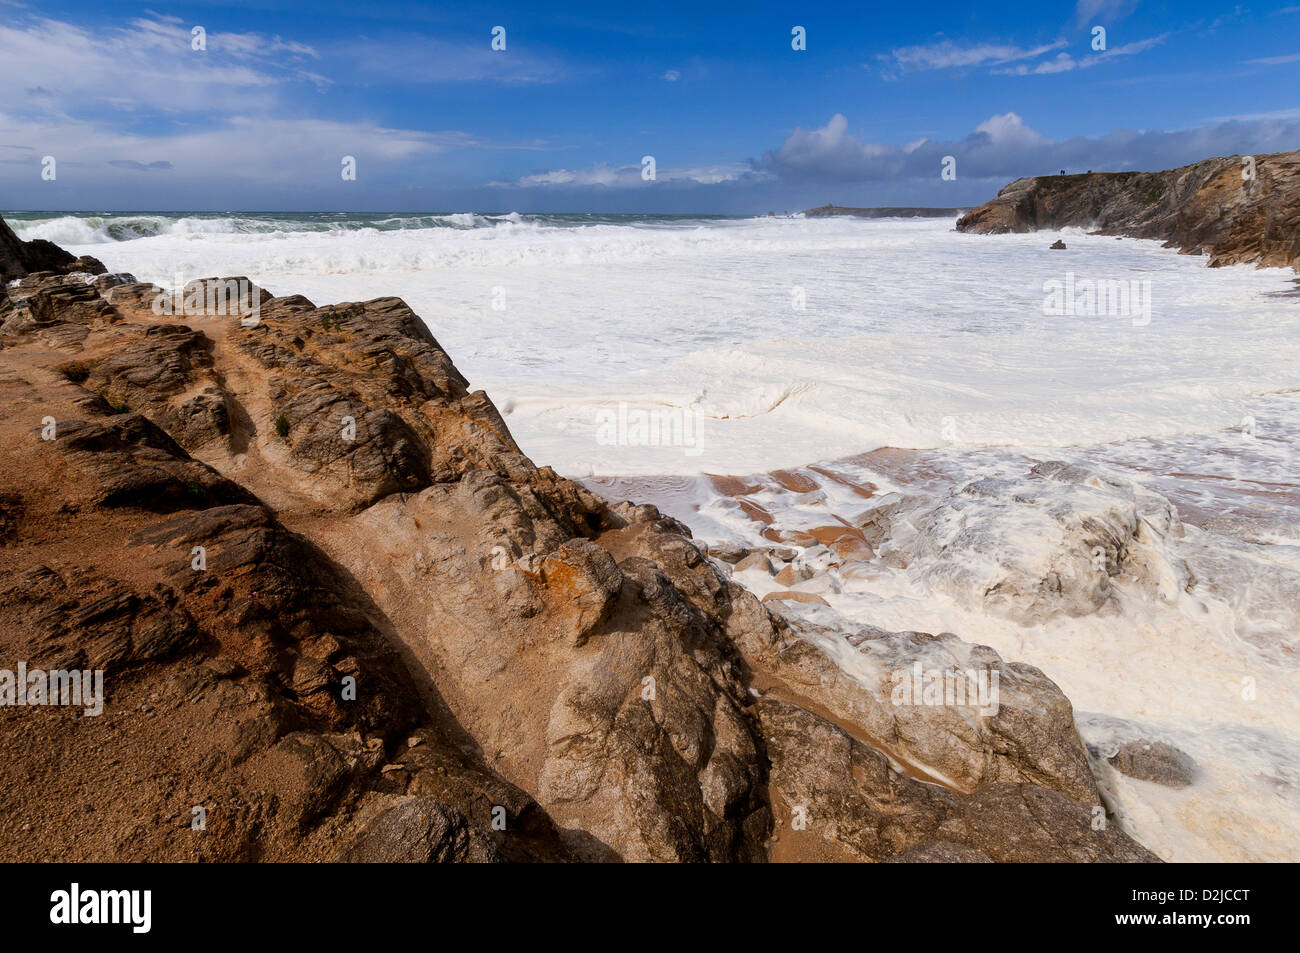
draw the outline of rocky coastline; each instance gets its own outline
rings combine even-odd
[[[1164,172],[1099,172],[1019,178],[1002,189],[994,199],[960,217],[956,230],[987,235],[1082,227],[1104,235],[1160,240],[1186,254],[1208,255],[1210,268],[1243,263],[1300,270],[1300,150],[1262,155],[1212,158]]]
[[[0,670],[101,670],[107,695],[100,715],[65,706],[0,706],[0,858],[9,861],[871,861],[878,862],[1157,861],[1121,829],[1100,791],[1070,703],[1046,673],[945,633],[826,629],[732,581],[733,563],[752,555],[709,551],[683,524],[648,505],[610,503],[523,455],[488,395],[469,386],[422,320],[397,297],[327,306],[253,289],[257,317],[185,308],[185,300],[46,243],[20,242],[0,220],[0,417],[6,478],[0,490]],[[998,705],[899,703],[897,673],[923,669],[996,675]]]

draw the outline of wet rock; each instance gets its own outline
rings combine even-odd
[[[1092,811],[1065,795],[1031,784],[994,784],[967,794],[938,787],[897,773],[886,757],[826,720],[795,705],[766,697],[757,704],[773,768],[771,781],[783,800],[799,813],[807,829],[865,859],[878,861],[901,855],[909,860],[937,859],[937,855],[959,853],[966,860],[985,858],[1006,862],[1151,861],[1158,859],[1114,828],[1094,829]],[[933,846],[935,841],[950,843],[947,848]],[[926,845],[925,853],[907,854]]]
[[[867,561],[873,559],[875,554],[870,544],[860,537],[852,535],[845,535],[834,541],[829,545],[837,560],[841,563],[856,561]]]
[[[100,421],[56,421],[54,440],[38,442],[44,452],[65,454],[71,464],[95,480],[97,505],[105,507],[132,507],[163,512],[255,501],[253,496],[237,484],[220,476],[214,469],[191,458],[166,432],[140,414],[125,413]]]
[[[724,562],[731,564],[738,564],[750,555],[750,550],[746,547],[741,545],[723,542],[709,545],[708,554]]]
[[[12,307],[0,325],[0,331],[7,335],[42,332],[56,345],[84,341],[87,326],[100,326],[120,321],[120,313],[99,295],[93,285],[87,283],[85,275],[66,275],[38,271],[26,276],[17,283],[6,288],[6,295]]]
[[[138,283],[136,277],[128,273],[106,273],[98,276],[91,282],[97,291],[103,296],[112,288],[121,285]]]
[[[1088,809],[1062,794],[1030,784],[998,784],[978,790],[962,801],[956,814],[945,822],[941,830],[946,837],[963,842],[999,862],[1159,862],[1158,858],[1107,821],[1099,804]]]
[[[286,736],[267,751],[254,757],[241,767],[241,773],[252,790],[267,791],[273,795],[291,823],[301,826],[316,819],[332,807],[344,788],[348,775],[346,764],[336,750],[321,736],[306,732],[296,732]]]
[[[828,602],[819,594],[794,590],[780,590],[767,593],[762,599],[764,603],[778,600],[783,601],[829,606]]]
[[[162,324],[149,327],[132,341],[119,346],[102,361],[78,361],[80,384],[106,398],[110,406],[131,409],[144,414],[174,437],[184,448],[192,450],[229,436],[231,428],[225,393],[212,373],[211,341],[203,334],[184,325]]]
[[[791,564],[784,567],[775,575],[775,582],[786,587],[792,586],[802,581],[812,578],[814,574],[812,570],[800,565]]]
[[[746,556],[734,565],[737,572],[747,571],[752,569],[761,571],[771,575],[775,572],[771,562],[764,553],[754,552]]]
[[[1196,767],[1194,760],[1184,752],[1163,741],[1137,740],[1120,743],[1116,753],[1108,758],[1109,763],[1122,773],[1134,778],[1176,788],[1188,787],[1195,779]]]

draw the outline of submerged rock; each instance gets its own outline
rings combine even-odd
[[[1116,753],[1108,758],[1110,764],[1124,774],[1138,779],[1176,788],[1189,786],[1194,780],[1196,769],[1195,761],[1184,752],[1170,744],[1160,741],[1143,740],[1122,742]]]
[[[1034,466],[1020,479],[987,478],[968,482],[935,499],[920,498],[888,499],[859,521],[883,559],[902,566],[924,583],[976,608],[1032,624],[1059,614],[1078,616],[1107,611],[1117,597],[1117,586],[1134,585],[1163,602],[1173,602],[1196,585],[1195,576],[1169,543],[1184,533],[1176,510],[1168,500],[1136,484],[1054,460]]]

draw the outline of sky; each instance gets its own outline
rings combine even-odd
[[[969,3],[723,4],[680,3],[436,4],[320,0],[309,5],[266,0],[150,6],[125,3],[0,0],[0,208],[14,210],[400,211],[759,213],[822,205],[978,205],[1018,176],[1061,171],[1164,169],[1213,156],[1300,149],[1300,5],[1294,0],[1249,5],[1193,0]]]

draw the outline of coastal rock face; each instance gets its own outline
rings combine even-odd
[[[1021,178],[1004,187],[993,200],[963,215],[955,225],[959,231],[994,234],[1075,227],[1092,228],[1101,234],[1161,240],[1187,254],[1208,254],[1210,267],[1241,263],[1300,269],[1300,151],[1255,156],[1214,158],[1164,172],[1095,173]]]
[[[965,643],[953,635],[887,631],[870,627],[845,632],[818,626],[800,618],[768,615],[746,591],[734,586],[730,630],[747,657],[754,660],[766,698],[785,699],[819,715],[885,756],[895,771],[960,793],[999,782],[1030,783],[1055,790],[1090,808],[1102,803],[1083,746],[1074,729],[1072,706],[1054,683],[1032,666],[1004,662],[992,648]],[[966,698],[927,697],[923,687],[937,675],[961,675]],[[979,696],[984,686],[988,687],[990,704]]]
[[[120,277],[21,272],[0,310],[0,427],[7,478],[0,499],[0,669],[102,671],[102,714],[78,706],[0,705],[0,859],[298,860],[405,861],[1112,860],[1154,859],[1106,820],[1068,701],[1043,673],[946,634],[839,631],[775,615],[691,540],[689,529],[650,506],[611,504],[523,456],[489,397],[469,387],[423,322],[395,297],[326,307],[257,291],[257,320],[200,312],[171,318],[155,312],[161,289]],[[998,697],[899,701],[900,674],[954,669],[998,684]]]
[[[1148,862],[1157,859],[1120,832],[1094,829],[1092,812],[1062,793],[1031,784],[999,783],[987,785],[968,795],[938,788],[896,773],[882,753],[852,738],[847,732],[797,707],[765,700],[760,705],[773,759],[773,784],[783,800],[806,818],[806,831],[825,824],[826,834],[851,855],[864,860],[884,861],[912,851],[911,861],[991,860],[1006,862],[1036,861],[1048,856],[1067,861]]]
[[[103,274],[106,269],[98,260],[90,257],[77,258],[53,243],[42,239],[25,242],[17,238],[7,223],[0,219],[0,281],[7,282],[31,273],[50,272],[65,274],[76,272],[84,272],[94,275]]]

